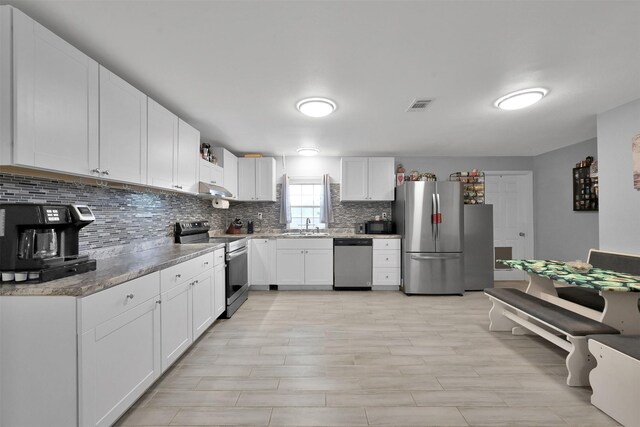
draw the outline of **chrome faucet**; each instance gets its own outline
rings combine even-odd
[[[306,218],[306,227],[305,229],[307,233],[309,230],[309,226],[311,222],[310,218]]]

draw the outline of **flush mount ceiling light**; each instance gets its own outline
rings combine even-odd
[[[306,156],[314,156],[318,154],[319,153],[319,149],[310,147],[305,147],[301,148],[298,148],[297,151],[299,155]]]
[[[324,98],[319,98],[310,98],[304,99],[300,101],[296,104],[296,108],[302,113],[308,116],[313,117],[323,117],[328,115],[335,111],[336,107],[336,103],[330,99]]]
[[[495,101],[494,105],[499,108],[505,110],[515,110],[525,108],[534,104],[542,99],[548,92],[548,90],[543,88],[530,88],[513,92],[502,97]]]

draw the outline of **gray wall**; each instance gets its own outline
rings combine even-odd
[[[534,169],[533,179],[534,187],[534,243],[535,257],[539,259],[574,260],[578,259],[586,260],[589,248],[599,248],[598,218],[599,214],[595,212],[573,212],[572,169],[576,163],[590,155],[596,158],[597,146],[596,139],[587,141],[549,152],[535,157],[533,161]]]
[[[640,191],[633,189],[633,169],[631,151],[632,138],[640,132],[640,100],[636,100],[597,116],[598,152],[599,163],[600,211],[599,219],[600,249],[628,253],[640,254]]]

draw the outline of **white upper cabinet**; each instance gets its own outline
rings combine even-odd
[[[218,163],[223,167],[223,178],[224,186],[232,195],[231,199],[238,199],[238,158],[226,149],[219,147],[213,149],[218,159]]]
[[[180,190],[193,193],[198,193],[199,169],[199,162],[200,132],[179,118],[178,133],[178,144],[177,157],[176,182],[175,187]]]
[[[13,74],[14,120],[13,163],[75,174],[88,175],[98,164],[98,63],[93,60],[18,10],[8,7],[2,11],[5,18],[10,11],[13,16]],[[5,50],[2,61],[10,61],[11,52]],[[7,31],[3,31],[2,38],[7,37]]]
[[[147,184],[156,187],[173,188],[175,177],[175,167],[177,155],[178,131],[178,117],[150,98],[148,98],[148,112],[147,153]]]
[[[238,200],[247,201],[276,201],[276,191],[275,158],[265,157],[263,158],[238,158]]]
[[[394,200],[394,187],[395,183],[394,168],[394,158],[390,157],[345,157],[341,159],[341,183],[340,187],[341,201],[390,201]]]
[[[202,182],[213,184],[220,186],[224,186],[224,175],[223,168],[206,160],[200,159],[199,164],[200,162],[199,180]]]
[[[105,68],[100,65],[100,150],[99,173],[104,176],[116,180],[141,184],[147,184],[147,96],[131,85]]]

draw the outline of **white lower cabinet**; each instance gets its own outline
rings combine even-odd
[[[276,275],[277,285],[298,285],[312,286],[317,285],[322,286],[333,285],[333,239],[313,238],[306,239],[278,239],[276,244],[277,252],[276,258],[277,262]]]
[[[373,239],[373,267],[372,288],[375,289],[392,290],[399,289],[401,277],[400,271],[400,239]]]
[[[195,277],[191,285],[192,315],[192,321],[193,339],[194,341],[201,336],[204,331],[215,321],[214,314],[215,300],[214,302],[213,269],[200,275]]]
[[[166,292],[161,295],[162,311],[161,319],[162,343],[162,371],[164,371],[191,345],[193,337],[191,317],[190,288],[190,282],[184,282],[179,285]]]
[[[159,284],[159,273],[152,273],[121,285],[79,300],[80,325],[82,333],[79,339],[79,426],[110,426],[130,407],[161,374],[160,350],[160,310],[158,302]],[[148,299],[149,292],[155,293]],[[99,306],[101,310],[92,310]]]
[[[226,287],[225,266],[224,262],[221,264],[215,265],[213,270],[214,286],[214,318],[217,319],[225,312],[226,308]]]
[[[275,283],[274,277],[277,269],[276,262],[276,241],[273,239],[250,239],[249,264],[249,282],[250,286],[260,286],[264,287]]]

